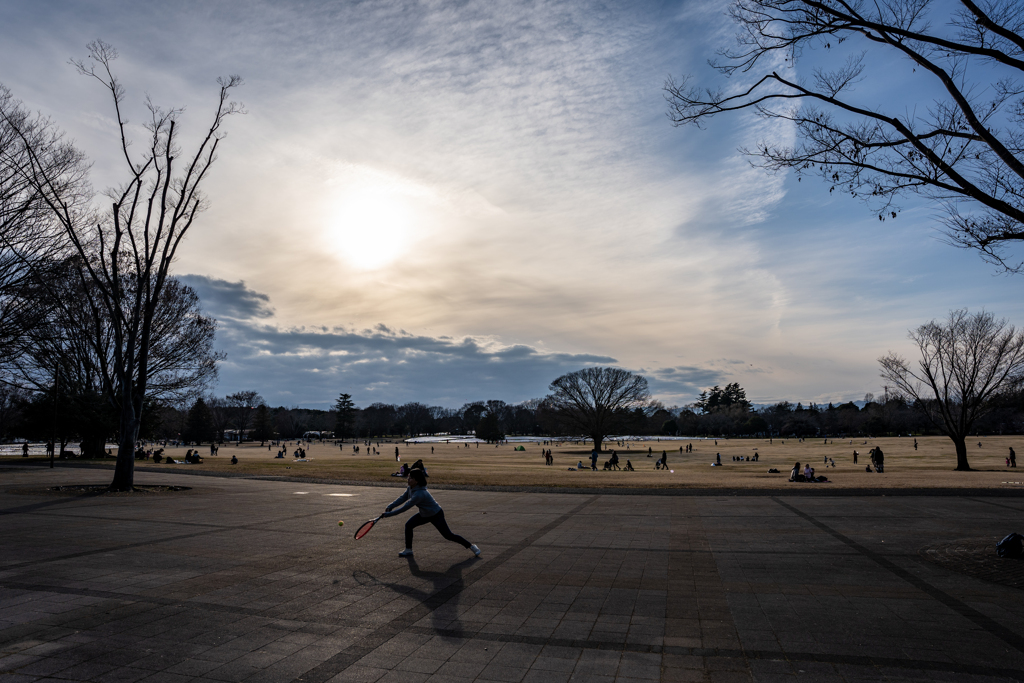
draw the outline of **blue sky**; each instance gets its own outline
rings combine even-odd
[[[51,115],[94,160],[94,184],[100,189],[118,180],[110,109],[101,90],[67,65],[96,37],[116,45],[132,121],[142,122],[145,94],[164,105],[185,105],[185,144],[208,120],[219,74],[240,73],[247,83],[238,94],[250,113],[232,118],[207,190],[211,202],[180,253],[174,270],[199,290],[207,310],[221,321],[217,345],[228,354],[216,393],[255,388],[272,404],[324,406],[345,390],[359,403],[416,401],[453,406],[476,399],[522,400],[542,396],[555,376],[591,364],[612,364],[646,373],[657,396],[667,404],[688,404],[703,387],[737,381],[756,402],[850,400],[881,389],[876,359],[891,349],[910,354],[906,330],[958,307],[981,308],[1022,323],[1021,279],[998,275],[976,256],[941,243],[934,208],[905,201],[899,220],[880,223],[864,205],[829,190],[813,177],[769,176],[749,165],[735,150],[764,136],[785,139],[792,133],[744,115],[716,120],[705,131],[669,125],[662,87],[668,75],[713,78],[703,61],[733,34],[720,2],[121,2],[13,3],[0,26],[0,80],[30,107]],[[887,63],[863,89],[865,98],[902,96],[908,106],[927,106],[931,93]]]

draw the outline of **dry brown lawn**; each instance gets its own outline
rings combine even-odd
[[[782,487],[873,488],[1024,488],[1024,468],[1019,472],[1004,465],[1009,446],[1024,454],[1024,436],[993,436],[975,438],[970,444],[969,456],[974,472],[955,472],[955,448],[946,437],[918,437],[919,449],[914,451],[912,437],[841,440],[808,439],[803,442],[793,439],[773,440],[747,439],[631,442],[624,446],[607,443],[605,447],[617,449],[623,466],[630,459],[637,471],[567,471],[581,459],[589,466],[589,444],[524,444],[526,452],[512,450],[517,444],[488,445],[416,444],[381,440],[377,456],[362,445],[360,454],[353,454],[352,445],[313,444],[307,447],[309,462],[294,462],[295,442],[290,442],[286,459],[275,459],[278,448],[255,445],[222,446],[218,457],[205,456],[203,465],[159,465],[169,471],[181,469],[227,471],[251,474],[357,481],[400,481],[388,476],[398,468],[393,451],[398,444],[403,463],[423,459],[433,484],[575,487],[768,488]],[[807,462],[831,480],[829,484],[788,484],[788,474],[796,461]],[[879,445],[885,453],[885,474],[865,473],[869,449]],[[654,465],[663,450],[668,451],[671,472],[654,471]],[[551,447],[555,465],[545,467],[541,449]],[[732,456],[751,457],[757,451],[761,460],[734,462]],[[181,461],[187,449],[176,448],[166,451]],[[694,453],[681,454],[678,449],[688,443],[694,444]],[[717,453],[721,453],[722,467],[710,467]],[[824,466],[825,457],[835,460],[835,468]],[[853,465],[853,450],[860,452],[858,465]],[[603,452],[598,464],[599,469],[610,455]],[[237,455],[239,464],[230,465],[231,455]],[[780,474],[768,474],[769,467],[778,469]],[[649,446],[653,457],[646,457]]]

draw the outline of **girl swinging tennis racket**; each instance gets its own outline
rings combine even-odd
[[[414,469],[409,473],[407,490],[397,499],[388,505],[382,517],[396,516],[416,505],[420,511],[408,520],[405,527],[405,549],[398,555],[402,557],[413,556],[413,533],[415,528],[425,524],[433,524],[445,539],[458,543],[469,549],[478,557],[481,552],[479,548],[462,537],[453,533],[446,522],[443,510],[427,490],[426,477],[422,470]]]

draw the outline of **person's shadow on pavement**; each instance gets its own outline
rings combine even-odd
[[[463,571],[478,560],[474,557],[452,565],[443,572],[430,571],[421,569],[413,556],[406,558],[411,573],[414,577],[428,580],[433,583],[434,590],[428,592],[406,586],[393,586],[402,589],[404,593],[416,598],[429,610],[433,628],[438,631],[450,631],[461,632],[462,628],[458,612],[458,604],[465,585]]]
[[[429,580],[433,585],[433,590],[426,591],[399,583],[389,583],[381,580],[362,570],[353,572],[353,577],[359,585],[376,585],[385,587],[401,595],[408,595],[418,600],[431,616],[432,626],[437,631],[462,632],[462,627],[458,613],[458,606],[462,591],[465,587],[463,572],[467,567],[479,561],[475,556],[452,565],[444,572],[427,571],[420,568],[414,557],[406,557],[411,576]]]

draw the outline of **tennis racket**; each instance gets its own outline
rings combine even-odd
[[[354,535],[355,540],[359,540],[365,536],[381,518],[380,515],[378,518],[370,520],[361,525]]]

